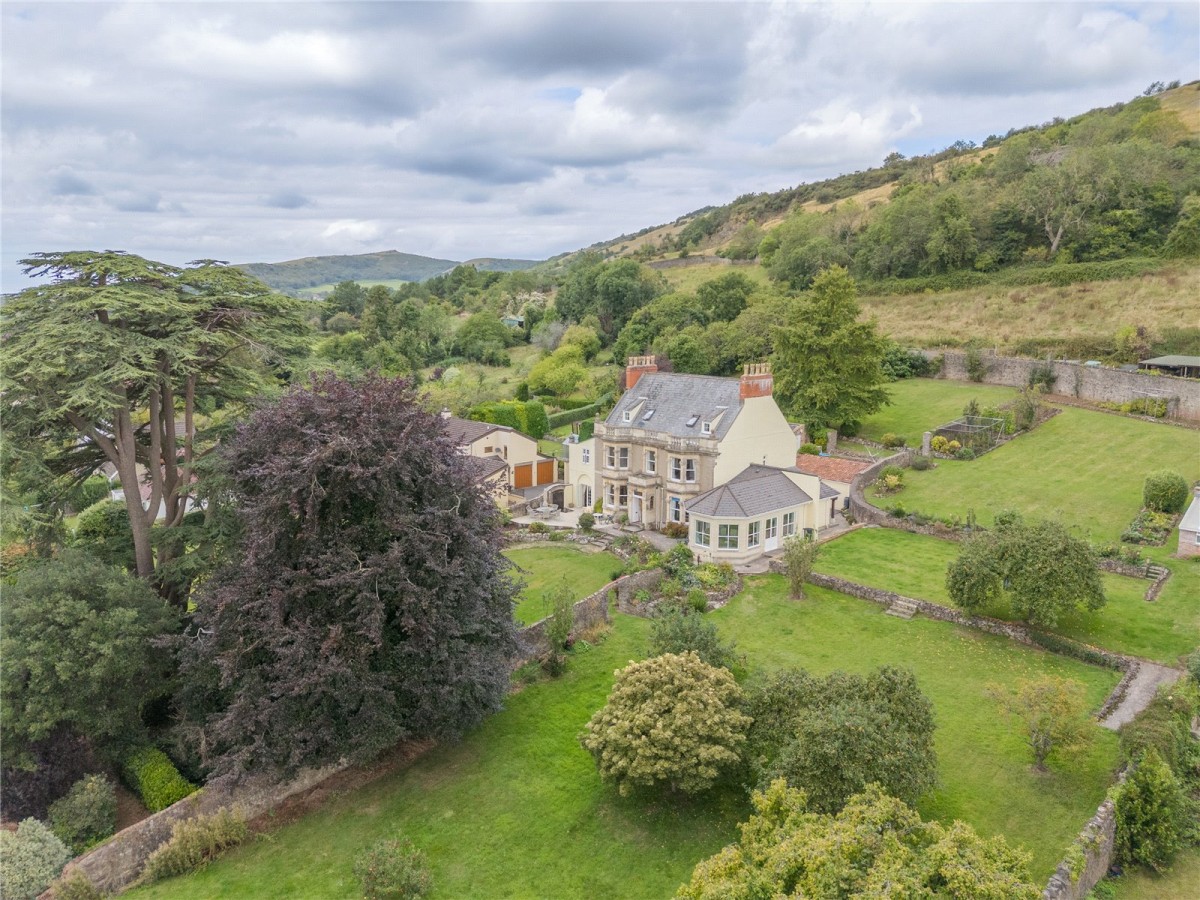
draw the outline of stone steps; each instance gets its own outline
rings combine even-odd
[[[1157,580],[1169,574],[1169,570],[1159,565],[1151,564],[1146,568],[1146,577],[1152,580]]]
[[[918,607],[913,601],[905,599],[897,599],[886,609],[886,614],[907,620],[912,618],[918,611]]]

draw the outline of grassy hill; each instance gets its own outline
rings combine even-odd
[[[328,292],[335,283],[348,280],[374,284],[383,283],[393,287],[400,283],[419,282],[446,272],[461,264],[454,260],[432,258],[391,250],[375,253],[310,257],[276,263],[256,263],[242,264],[238,267],[257,277],[275,289],[290,293],[320,294]],[[532,260],[480,258],[466,262],[482,271],[512,272],[529,268],[537,263]]]

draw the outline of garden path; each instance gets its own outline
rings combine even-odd
[[[1181,675],[1180,671],[1146,661],[1140,661],[1138,672],[1130,684],[1122,701],[1099,725],[1115,731],[1147,707],[1154,697],[1160,685],[1174,683]]]

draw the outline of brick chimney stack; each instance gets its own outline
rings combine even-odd
[[[773,376],[768,362],[746,364],[740,382],[740,400],[744,401],[751,398],[768,397],[773,396]]]
[[[657,373],[658,369],[655,356],[651,355],[642,357],[632,356],[628,358],[625,374],[624,384],[625,390],[630,390],[635,386],[643,374]]]

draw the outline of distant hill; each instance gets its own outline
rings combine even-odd
[[[257,277],[274,289],[289,293],[304,292],[316,287],[330,285],[343,281],[360,281],[383,282],[389,281],[420,282],[449,271],[461,263],[454,260],[433,258],[390,250],[365,254],[309,257],[277,263],[257,263],[239,264],[239,268]],[[510,272],[531,268],[538,261],[528,260],[481,258],[467,262],[482,271]]]

